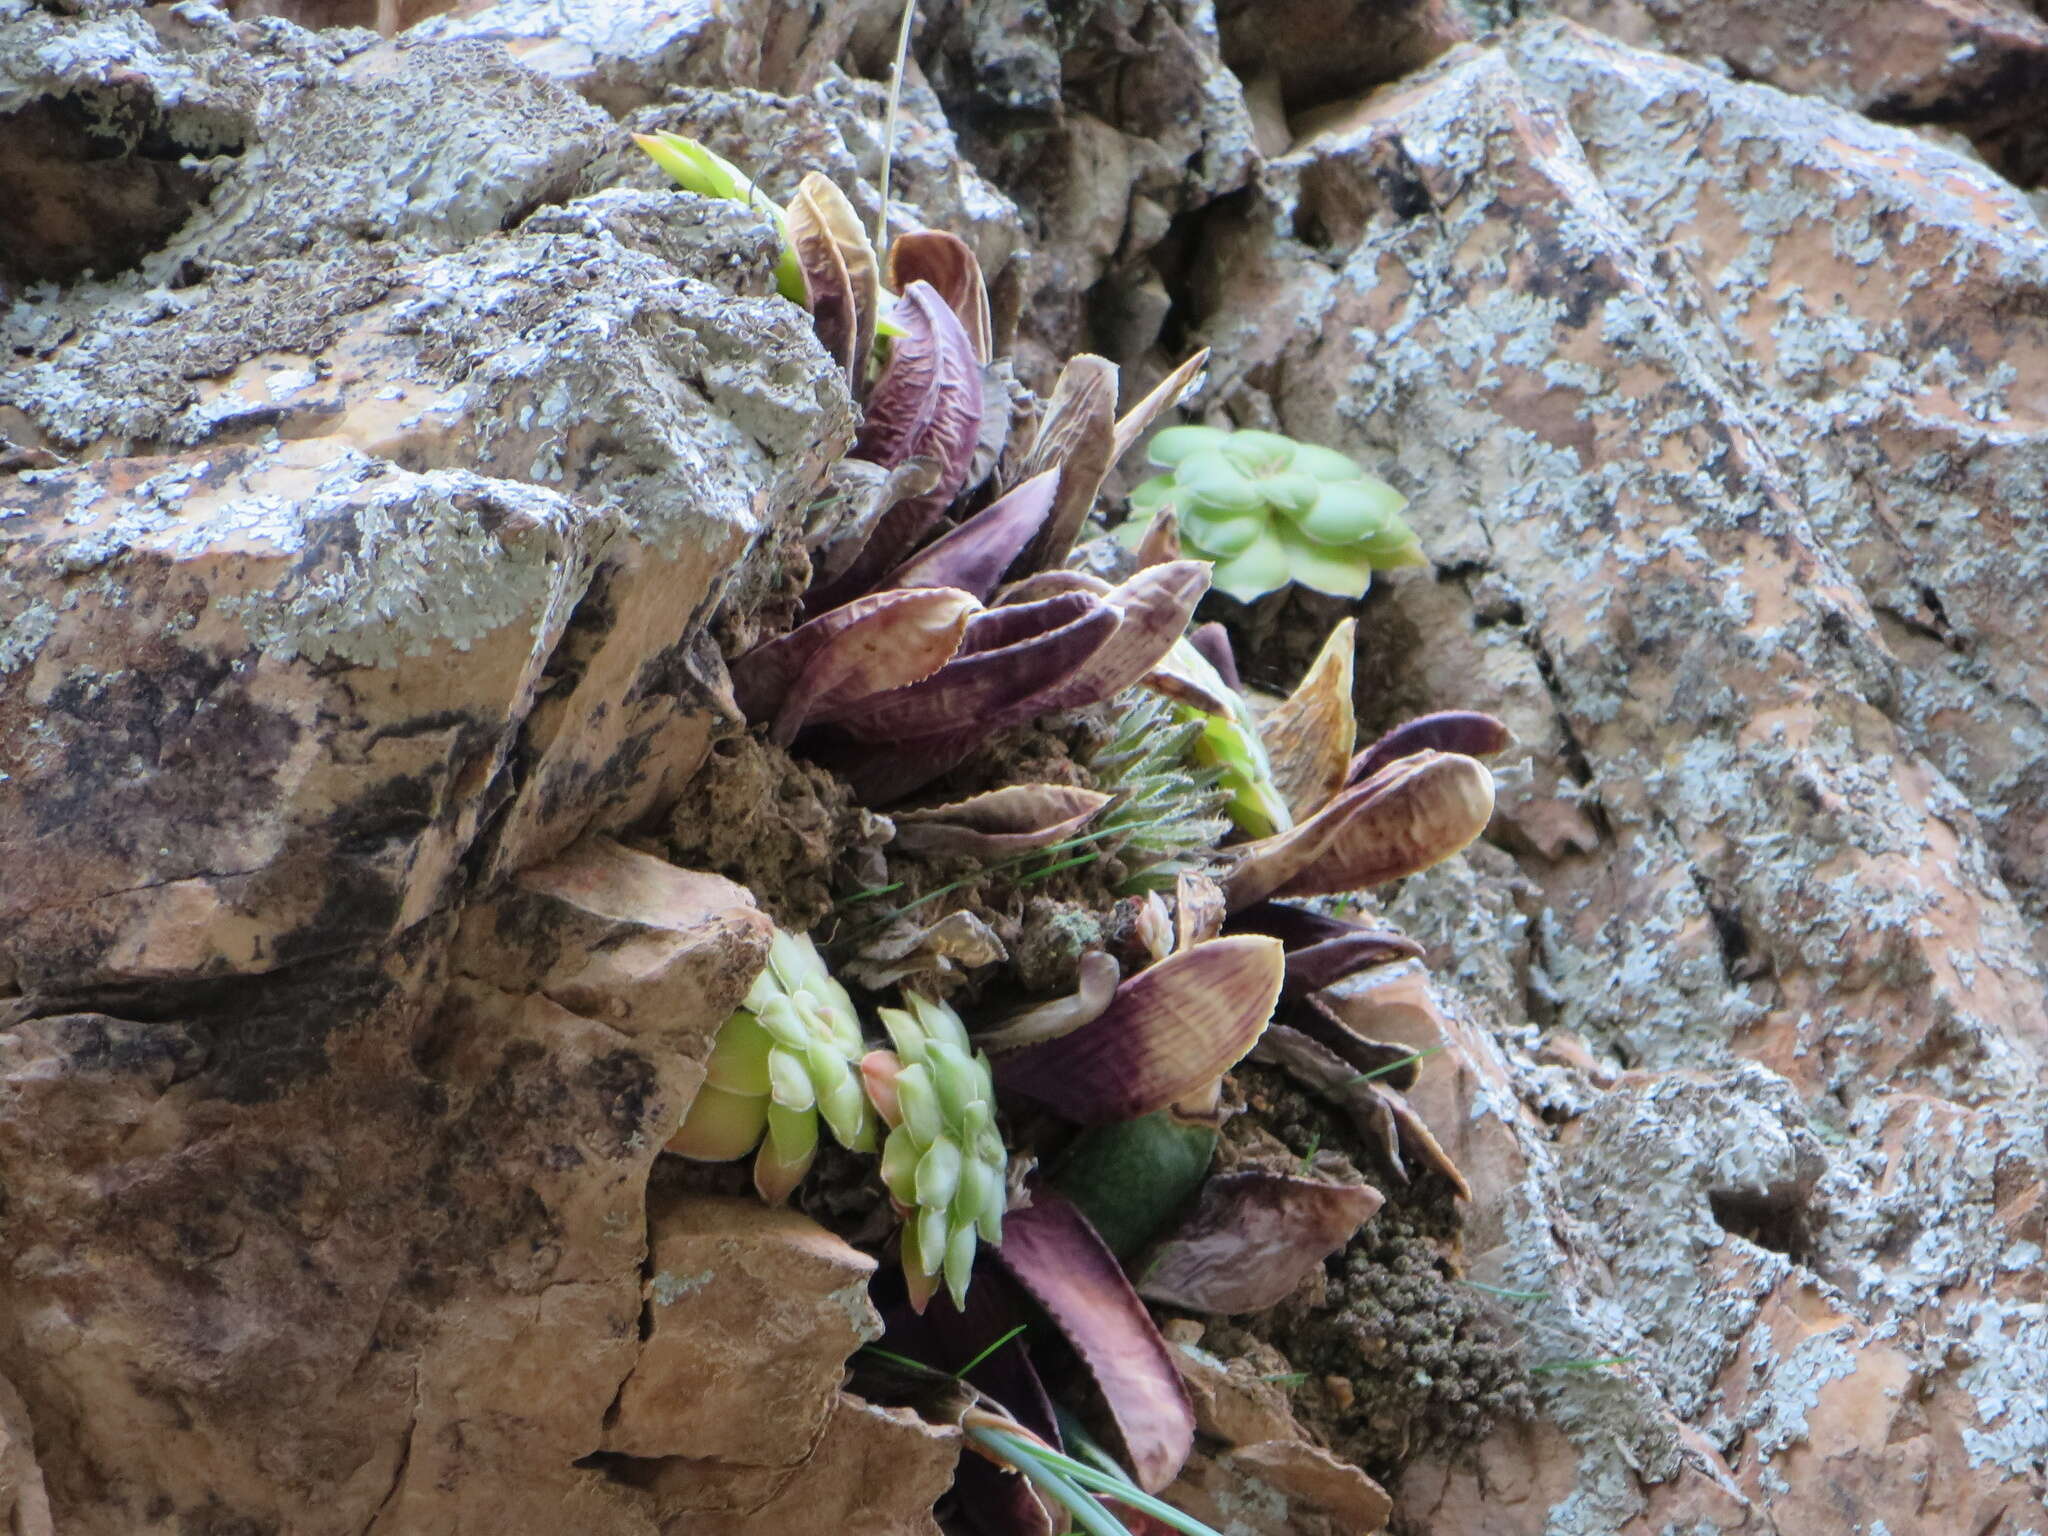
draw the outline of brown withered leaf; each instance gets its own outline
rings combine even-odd
[[[1415,873],[1460,852],[1485,830],[1494,804],[1491,772],[1471,757],[1425,751],[1399,760],[1363,783],[1345,789],[1306,823],[1243,846],[1241,859],[1224,880],[1233,911],[1269,897],[1303,897],[1347,893]]]
[[[1026,556],[1026,569],[1046,569],[1062,566],[1113,462],[1118,369],[1107,359],[1084,353],[1070,359],[1059,376],[1033,442],[1017,472],[1022,478],[1054,468],[1061,470],[1061,486],[1055,506],[1040,537]]]
[[[1316,659],[1292,694],[1258,720],[1259,733],[1270,762],[1274,782],[1297,825],[1307,820],[1345,785],[1356,733],[1353,699],[1356,620],[1347,617],[1332,629]]]
[[[1384,1079],[1365,1075],[1327,1047],[1286,1025],[1273,1025],[1262,1036],[1252,1051],[1253,1059],[1279,1067],[1298,1083],[1344,1110],[1358,1131],[1380,1149],[1394,1173],[1405,1182],[1409,1179],[1408,1158],[1441,1172],[1461,1198],[1472,1199],[1468,1182],[1400,1092],[1387,1086]]]
[[[1183,871],[1177,877],[1175,895],[1176,948],[1186,950],[1215,937],[1221,931],[1227,912],[1226,902],[1221,887],[1207,875],[1196,871]]]
[[[1177,515],[1171,506],[1162,506],[1155,511],[1134,552],[1138,569],[1181,559],[1183,550]]]
[[[1149,1300],[1200,1312],[1232,1315],[1265,1310],[1286,1299],[1328,1255],[1343,1247],[1384,1202],[1379,1192],[1364,1184],[1346,1184],[1259,1169],[1248,1169],[1209,1177],[1195,1206],[1169,1234],[1151,1246],[1132,1268],[1140,1294]]]
[[[978,916],[962,909],[925,924],[905,916],[862,945],[857,955],[843,966],[846,977],[876,992],[915,975],[946,974],[958,969],[975,969],[1008,959],[1007,951],[999,936]]]
[[[888,287],[900,293],[914,280],[930,284],[953,310],[974,346],[977,360],[986,366],[993,358],[993,325],[985,280],[977,258],[964,241],[949,232],[925,229],[899,234],[891,244],[888,257]]]
[[[732,665],[735,699],[750,720],[770,720],[770,739],[785,746],[806,723],[827,719],[871,696],[904,687],[934,673],[955,654],[980,603],[969,594],[947,587],[877,593],[832,611],[748,653]]]
[[[1210,565],[1201,561],[1181,561],[1140,571],[1114,590],[1102,601],[1119,617],[1115,634],[1070,676],[1038,702],[1032,714],[1085,707],[1108,700],[1148,675],[1177,642],[1210,580]]]
[[[1192,1449],[1195,1429],[1192,1407],[1165,1344],[1113,1255],[1075,1207],[1046,1187],[1033,1188],[1029,1207],[1008,1214],[997,1259],[1049,1316],[1073,1348],[1100,1391],[1139,1487],[1155,1494],[1172,1482]]]
[[[1209,349],[1203,348],[1179,365],[1115,423],[1112,440],[1111,461],[1112,465],[1121,459],[1159,416],[1176,404],[1196,379],[1209,358]]]
[[[1079,787],[1048,784],[1015,784],[991,790],[952,804],[891,813],[897,827],[896,845],[910,852],[942,854],[963,854],[985,859],[1006,857],[1057,842],[1078,832],[1110,802],[1111,795]]]
[[[1278,941],[1256,936],[1217,939],[1177,953],[1124,981],[1102,1015],[1053,1041],[995,1054],[993,1061],[998,1087],[1019,1093],[1075,1123],[1090,1125],[1129,1119],[1167,1107],[1215,1081],[1249,1049],[1272,1015],[1284,974],[1284,953]]]

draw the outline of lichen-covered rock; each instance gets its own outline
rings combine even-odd
[[[498,0],[424,22],[408,31],[408,41],[480,40],[500,44],[524,67],[557,80],[618,117],[656,102],[673,86],[758,89],[795,95],[810,89],[843,59],[854,36],[899,13],[897,0],[796,0],[750,0],[744,5],[715,5],[706,0],[616,0],[599,6],[575,0]]]
[[[2023,185],[2048,173],[2048,131],[2038,107],[2048,86],[2048,20],[2022,0],[1624,0],[1547,0],[1543,7],[1634,43],[1721,65],[1739,76],[1824,99],[1886,121],[1930,125],[1967,135],[1993,163]]]
[[[1500,710],[1539,748],[1540,765],[1508,763],[1498,850],[1410,882],[1393,909],[1430,940],[1452,1002],[1436,1020],[1368,979],[1351,988],[1375,1028],[1420,1047],[1449,1040],[1451,1062],[1425,1070],[1413,1100],[1475,1185],[1476,1278],[1503,1288],[1541,1386],[1543,1422],[1497,1433],[1469,1464],[1418,1462],[1396,1490],[1411,1528],[1607,1536],[1618,1531],[1944,1532],[1995,1522],[2042,1533],[2048,1356],[2034,1248],[2047,1172],[2041,1080],[2048,1030],[2039,960],[2034,714],[2043,701],[2038,538],[2048,441],[2035,400],[2048,352],[2030,297],[2048,276],[2048,238],[2025,200],[1979,165],[1919,137],[1551,22],[1526,23],[1323,118],[1213,230],[1195,285],[1199,334],[1217,348],[1219,406],[1356,455],[1412,495],[1408,515],[1445,574],[1390,582],[1362,623],[1386,701]]]

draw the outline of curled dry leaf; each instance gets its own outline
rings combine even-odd
[[[880,276],[872,246],[851,203],[834,183],[815,171],[803,177],[785,215],[786,228],[806,284],[814,326],[821,342],[847,372],[856,394],[863,386],[873,342],[880,299]]]
[[[985,1051],[1000,1052],[1060,1038],[1095,1020],[1110,1006],[1122,976],[1118,962],[1103,950],[1085,952],[1078,964],[1078,978],[1075,992],[1012,1015],[990,1030],[975,1033],[974,1044]]]
[[[1291,695],[1260,718],[1259,731],[1268,755],[1275,784],[1297,824],[1305,821],[1344,786],[1357,730],[1352,704],[1356,619],[1346,618],[1331,631],[1316,659]]]
[[[746,654],[732,668],[735,699],[750,720],[770,720],[770,740],[786,746],[804,724],[826,720],[870,697],[915,683],[937,671],[957,650],[980,603],[965,591],[931,586],[920,590],[881,592],[838,608]]]
[[[1493,780],[1485,766],[1468,757],[1424,751],[1396,761],[1365,782],[1346,789],[1307,822],[1245,846],[1241,860],[1226,878],[1225,888],[1234,911],[1271,896],[1302,897],[1345,893],[1413,874],[1461,851],[1484,831],[1493,808]]]
[[[1177,876],[1175,902],[1176,948],[1186,950],[1217,936],[1223,927],[1227,909],[1222,888],[1206,875],[1195,871],[1184,871]]]
[[[1130,450],[1161,414],[1177,405],[1196,383],[1210,355],[1209,349],[1203,348],[1179,365],[1115,423],[1112,444],[1112,465]]]
[[[1448,711],[1421,716],[1395,727],[1353,758],[1345,777],[1346,784],[1358,784],[1400,759],[1428,749],[1473,757],[1488,757],[1505,750],[1516,740],[1509,728],[1495,717],[1480,712]]]
[[[1208,1179],[1194,1209],[1132,1267],[1140,1294],[1152,1301],[1206,1313],[1237,1314],[1265,1310],[1285,1299],[1330,1254],[1343,1247],[1384,1201],[1379,1192],[1364,1184],[1343,1184],[1250,1168]]]
[[[1423,958],[1425,951],[1419,943],[1393,930],[1377,928],[1274,902],[1260,902],[1233,915],[1227,925],[1232,932],[1260,933],[1280,939],[1287,948],[1287,978],[1282,997],[1292,1001],[1306,997],[1362,969],[1401,960]]]
[[[1000,858],[1056,843],[1080,830],[1108,804],[1112,796],[1080,787],[1045,784],[1021,784],[1001,787],[952,804],[894,813],[897,846],[912,852],[968,855],[984,859]]]
[[[1282,1068],[1296,1082],[1344,1110],[1358,1131],[1380,1149],[1394,1173],[1405,1181],[1409,1178],[1409,1159],[1440,1172],[1462,1199],[1473,1198],[1468,1182],[1404,1097],[1381,1078],[1367,1077],[1324,1045],[1285,1025],[1275,1025],[1266,1031],[1255,1048],[1256,1059]]]
[[[1044,524],[1053,504],[1058,476],[1050,471],[1025,482],[931,544],[886,577],[882,584],[886,589],[932,586],[962,589],[985,601],[1011,564]]]
[[[828,476],[830,514],[817,518],[806,534],[806,547],[812,550],[812,585],[821,589],[836,581],[866,545],[880,519],[903,500],[928,493],[937,483],[940,467],[932,458],[914,457],[891,469],[848,458],[835,463]]]
[[[957,318],[928,283],[912,283],[892,315],[902,332],[892,343],[889,362],[869,396],[853,456],[892,468],[914,457],[931,458],[941,469],[931,491],[902,500],[881,516],[866,544],[831,584],[814,587],[806,602],[810,611],[824,611],[865,591],[885,572],[901,562],[960,492],[972,463],[982,412],[982,374],[971,344]]]
[[[985,281],[977,258],[964,241],[949,232],[924,229],[902,233],[891,243],[888,259],[888,287],[900,293],[919,280],[930,285],[954,312],[973,345],[978,361],[986,366],[993,358],[993,326]]]
[[[1241,690],[1243,686],[1227,629],[1221,624],[1213,621],[1197,627],[1189,636],[1190,643],[1203,658],[1209,663],[1228,686],[1234,690]]]
[[[1138,572],[1103,600],[1119,618],[1114,634],[1033,710],[1032,714],[1085,707],[1108,700],[1145,677],[1170,652],[1209,583],[1209,567],[1205,561],[1180,561]]]
[[[1111,583],[1090,573],[1066,568],[1035,573],[1005,586],[996,595],[995,606],[1000,607],[1038,602],[1056,596],[1082,592],[1106,597],[1114,588]]]
[[[1020,475],[1034,475],[1056,467],[1061,473],[1060,492],[1045,528],[1026,559],[1033,570],[1062,566],[1113,462],[1118,369],[1107,359],[1083,352],[1069,360],[1056,383],[1035,438],[1020,467]]]
[[[1030,1207],[1009,1214],[997,1256],[1002,1265],[1037,1302],[1070,1343],[1102,1395],[1137,1483],[1154,1494],[1172,1482],[1192,1449],[1195,1426],[1191,1405],[1165,1344],[1113,1255],[1076,1209],[1057,1194],[1043,1187],[1034,1190]]]
[[[1173,917],[1163,897],[1156,890],[1147,892],[1142,899],[1133,898],[1137,903],[1133,921],[1133,929],[1152,962],[1164,959],[1177,947]]]
[[[977,969],[1009,958],[1000,937],[979,916],[964,910],[951,913],[929,923],[921,923],[904,916],[862,945],[858,954],[843,966],[844,975],[871,991],[879,991],[912,976],[948,974],[961,969]]]
[[[994,1055],[998,1088],[1023,1095],[1076,1124],[1094,1125],[1146,1115],[1184,1099],[1213,1083],[1248,1051],[1270,1019],[1283,980],[1284,958],[1280,942],[1255,935],[1218,939],[1178,953],[1121,983],[1108,1007],[1092,1021],[1054,1040]]]
[[[1081,611],[1064,623],[1010,640],[1011,627],[1006,622],[1023,610],[986,610],[970,619],[958,654],[925,680],[874,700],[843,722],[847,732],[863,742],[906,744],[929,735],[977,727],[977,737],[1043,711],[1032,702],[1069,679],[1117,634],[1119,614],[1100,600],[1084,599]],[[978,649],[992,634],[1001,634],[1004,643]],[[1056,599],[1042,606],[1050,610]],[[907,767],[930,766],[914,762]]]
[[[1177,517],[1171,507],[1161,507],[1154,514],[1135,550],[1135,562],[1139,569],[1184,558]]]

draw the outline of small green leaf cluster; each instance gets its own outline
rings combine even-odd
[[[808,1170],[816,1151],[820,1117],[841,1143],[853,1151],[874,1151],[877,1126],[857,1066],[865,1048],[853,1003],[807,937],[778,930],[771,943],[768,963],[753,984],[743,1004],[722,1026],[707,1063],[707,1077],[669,1148],[684,1155],[709,1160],[736,1158],[757,1147],[754,1182],[765,1200],[781,1201]]]
[[[1359,597],[1369,588],[1373,570],[1425,563],[1418,539],[1400,515],[1406,498],[1342,454],[1270,432],[1186,425],[1167,428],[1154,436],[1148,449],[1150,461],[1168,472],[1142,482],[1132,493],[1133,515],[1119,536],[1134,545],[1159,507],[1173,507],[1186,552],[1215,562],[1214,587],[1241,601],[1249,601],[1293,582],[1334,596]]]
[[[1205,726],[1194,714],[1153,693],[1135,690],[1119,698],[1115,735],[1084,760],[1098,787],[1119,797],[1096,825],[1127,871],[1122,894],[1172,890],[1180,873],[1206,870],[1213,861],[1215,849],[1231,829],[1221,814],[1230,804],[1222,767],[1195,756]]]
[[[1007,1154],[994,1120],[994,1090],[987,1055],[973,1050],[961,1019],[948,1005],[907,992],[908,1009],[878,1009],[895,1051],[892,1127],[882,1148],[881,1174],[893,1197],[907,1212],[902,1241],[902,1262],[913,1295],[930,1293],[942,1275],[956,1306],[964,1304],[978,1240],[999,1243],[1007,1197]]]

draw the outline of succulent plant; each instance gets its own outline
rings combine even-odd
[[[633,134],[634,142],[683,189],[704,197],[740,202],[761,211],[774,221],[782,245],[775,273],[779,293],[800,305],[807,301],[805,279],[783,210],[744,173],[700,142],[664,129],[651,135]]]
[[[698,1160],[727,1161],[757,1150],[753,1182],[764,1201],[783,1201],[808,1170],[816,1150],[820,1117],[840,1143],[853,1151],[874,1151],[877,1125],[856,1066],[865,1048],[854,1006],[807,937],[776,930],[766,964],[741,1005],[720,1029],[707,1062],[707,1077],[667,1149]]]
[[[1215,588],[1241,601],[1250,601],[1293,582],[1333,595],[1358,598],[1368,589],[1373,571],[1425,562],[1418,539],[1400,515],[1406,498],[1340,453],[1270,432],[1183,425],[1159,431],[1148,448],[1150,461],[1168,472],[1142,482],[1130,496],[1134,515],[1118,533],[1123,541],[1135,547],[1158,508],[1172,506],[1187,553],[1216,561]]]
[[[978,1241],[1000,1242],[1007,1195],[1007,1154],[994,1122],[995,1095],[987,1058],[973,1050],[962,1022],[949,1006],[914,993],[906,993],[907,1008],[878,1010],[894,1049],[869,1053],[860,1066],[871,1099],[890,1129],[882,1150],[882,1176],[904,1220],[900,1254],[913,1305],[921,1310],[943,1279],[956,1307],[964,1304]]]

